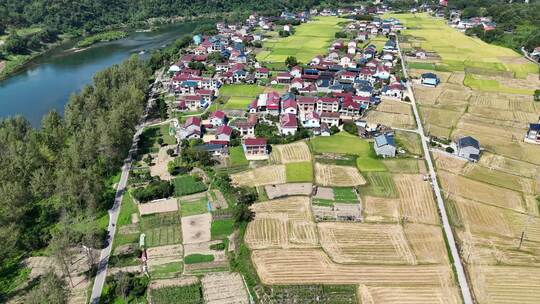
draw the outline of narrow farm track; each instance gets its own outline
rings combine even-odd
[[[431,156],[427,143],[427,139],[425,135],[423,126],[416,103],[415,97],[410,83],[407,83],[407,87],[408,93],[411,98],[413,112],[417,125],[418,134],[420,135],[424,154],[426,159],[431,180],[443,226],[443,230],[448,243],[454,264],[454,266],[461,292],[464,304],[474,304],[471,291],[457,247],[453,232],[449,222],[444,203]],[[407,79],[408,76],[404,58],[402,54],[398,39],[397,39],[397,46],[405,78]]]

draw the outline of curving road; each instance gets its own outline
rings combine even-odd
[[[441,192],[438,182],[430,152],[427,143],[428,139],[425,135],[421,119],[417,109],[415,97],[409,81],[407,84],[407,88],[411,101],[416,122],[418,127],[416,132],[420,135],[424,154],[427,162],[431,181],[437,202],[438,209],[440,214],[443,226],[443,230],[449,245],[451,254],[454,262],[454,266],[457,276],[458,283],[460,287],[462,298],[465,304],[473,304],[474,302],[472,298],[471,290],[469,285],[467,279],[456,244],[453,232],[449,222]],[[403,71],[405,78],[408,78],[404,57],[403,58],[399,44],[397,41],[398,52],[401,59]]]

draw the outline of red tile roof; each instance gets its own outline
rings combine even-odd
[[[247,146],[266,146],[267,142],[266,138],[247,138],[246,140],[245,138],[244,144]]]
[[[286,114],[282,114],[280,118],[280,123],[281,127],[294,128],[298,127],[297,126],[297,122],[296,115],[292,114],[284,113]]]
[[[232,133],[232,128],[226,125],[221,125],[223,126],[218,127],[216,131],[217,136],[218,135],[223,134],[230,136]]]
[[[214,112],[210,115],[209,119],[210,118],[217,118],[223,120],[225,117],[225,113],[223,111],[219,110]]]
[[[184,125],[184,127],[187,127],[192,125],[199,126],[201,125],[201,118],[196,116],[192,116],[187,119]]]
[[[288,99],[283,102],[283,109],[292,108],[296,109],[297,108],[297,104],[296,100],[292,99]]]

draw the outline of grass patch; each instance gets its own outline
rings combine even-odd
[[[225,85],[220,88],[219,92],[221,96],[234,96],[251,97],[255,97],[260,94],[264,91],[264,87],[256,85],[244,84],[234,84],[232,85]]]
[[[208,207],[208,202],[206,198],[201,198],[203,199],[192,201],[184,201],[180,202],[180,210],[181,214],[183,217],[188,216],[202,214],[207,213],[209,212]]]
[[[364,172],[379,171],[387,171],[387,169],[382,161],[379,159],[374,158],[370,157],[358,157],[356,161],[357,167],[360,171]]]
[[[164,124],[164,125],[145,128],[140,137],[139,146],[140,154],[153,153],[158,153],[160,146],[157,139],[162,138],[164,144],[171,145],[176,143],[175,137],[169,134],[169,124]]]
[[[339,201],[357,201],[357,196],[355,191],[354,188],[350,187],[335,187],[333,188],[334,196],[334,200]]]
[[[235,223],[234,219],[216,219],[218,220],[213,220],[211,224],[211,238],[212,240],[228,238],[227,237],[234,232],[234,224]]]
[[[408,62],[407,64],[408,68],[413,69],[434,70],[436,70],[436,66],[434,63],[424,62]]]
[[[83,48],[88,47],[96,43],[100,42],[104,42],[116,40],[127,37],[127,33],[123,31],[108,31],[106,32],[100,33],[86,37],[82,40],[77,43],[76,46],[78,48]]]
[[[234,96],[229,98],[227,102],[224,106],[223,108],[227,110],[237,109],[238,110],[247,110],[248,105],[253,101],[254,97],[244,97]]]
[[[326,137],[319,136],[314,138],[309,141],[313,151],[316,153],[332,153],[345,154],[368,155],[370,148],[368,142],[356,136],[350,134],[346,132],[341,132],[334,135]]]
[[[215,259],[213,255],[197,254],[190,254],[192,255],[185,256],[184,259],[184,263],[187,264],[193,264],[200,263],[211,262]]]
[[[198,180],[194,177],[190,175],[184,175],[174,179],[173,182],[175,190],[174,194],[178,197],[181,196],[197,193],[205,191],[207,188],[203,182]]]
[[[129,192],[127,191],[125,192],[124,192],[122,200],[121,207],[117,223],[118,228],[119,227],[131,224],[131,216],[134,212],[138,214],[138,209],[131,196]]]
[[[242,146],[238,146],[234,147],[229,148],[229,155],[230,165],[231,167],[242,166],[247,166],[249,163],[245,156],[244,151]]]
[[[311,162],[300,162],[296,163],[286,163],[286,177],[288,183],[301,182],[309,182],[313,181],[313,167]]]
[[[150,275],[153,279],[160,278],[166,278],[175,277],[181,275],[183,270],[183,264],[180,262],[170,262],[172,263],[160,264],[162,265],[151,266],[152,270],[150,271]]]
[[[316,160],[318,163],[345,166],[356,166],[357,162],[356,160],[358,157],[357,155],[349,154],[335,154],[334,157],[330,157],[321,155],[316,155]]]
[[[383,162],[390,172],[395,173],[400,173],[415,174],[419,173],[419,169],[418,160],[416,159],[384,159]]]
[[[401,147],[409,153],[416,155],[422,155],[423,153],[421,140],[419,135],[415,133],[411,132],[402,131],[396,130],[395,133],[395,139],[397,146]]]
[[[534,95],[534,90],[529,89],[525,89],[506,87],[501,85],[498,81],[490,79],[484,79],[476,78],[471,74],[466,74],[464,81],[464,85],[471,88],[471,89],[476,90],[491,92],[497,92],[513,94]]]
[[[378,197],[397,198],[398,196],[397,190],[392,176],[389,172],[365,172],[364,176],[367,182],[367,185],[361,187],[361,194]]]

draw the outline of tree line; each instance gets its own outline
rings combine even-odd
[[[84,88],[80,93],[72,96],[67,104],[63,119],[58,112],[51,112],[44,116],[40,129],[34,129],[24,117],[14,117],[0,120],[0,241],[3,251],[0,258],[0,302],[5,294],[9,282],[18,274],[21,259],[29,253],[49,246],[52,256],[65,260],[67,248],[79,245],[96,248],[103,244],[103,232],[94,227],[97,217],[103,215],[114,200],[113,177],[117,175],[131,145],[136,126],[144,110],[147,91],[151,70],[146,63],[135,56],[124,62],[97,73],[93,79],[93,84]]]

